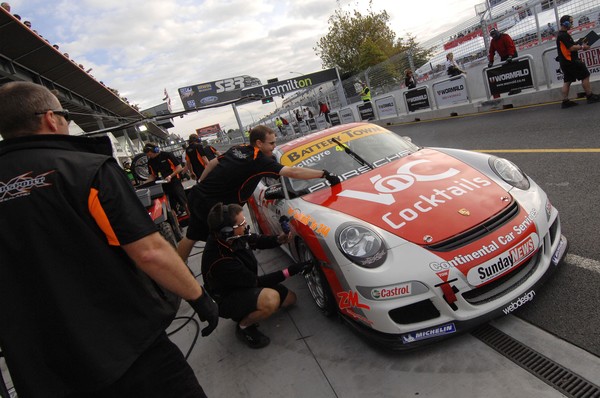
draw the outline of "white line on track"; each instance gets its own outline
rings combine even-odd
[[[574,265],[578,267],[586,269],[600,273],[600,262],[590,259],[571,254],[567,254],[566,261],[570,264]]]

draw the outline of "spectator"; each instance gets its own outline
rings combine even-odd
[[[459,75],[464,73],[466,74],[467,73],[460,69],[454,60],[453,52],[449,52],[446,56],[446,61],[445,65],[447,73],[450,77],[458,76]]]
[[[7,197],[0,199],[0,212],[6,225],[19,225],[19,234],[12,228],[0,228],[0,320],[0,342],[15,389],[20,397],[134,397],[163,397],[167,396],[206,397],[181,352],[166,336],[165,329],[172,321],[180,300],[169,292],[188,300],[201,319],[210,321],[202,335],[209,335],[218,323],[218,308],[197,282],[171,246],[161,236],[137,197],[126,175],[111,155],[110,141],[105,137],[95,139],[69,136],[69,115],[55,96],[42,85],[26,82],[11,82],[0,87],[0,131],[4,140],[0,142],[0,181],[28,181],[27,190],[6,184]]]
[[[512,62],[512,60],[518,56],[516,48],[514,43],[512,39],[509,35],[505,33],[501,33],[493,27],[490,31],[491,38],[488,59],[489,60],[488,67],[492,67],[494,60],[495,53],[497,52],[500,57],[501,61],[505,61],[508,63]]]
[[[26,21],[23,22],[23,24],[29,28],[31,28],[32,24],[31,26],[31,22],[26,20]]]
[[[569,15],[565,15],[560,18],[560,27],[556,41],[559,64],[564,76],[563,85],[561,92],[563,98],[561,106],[563,109],[579,105],[575,102],[568,99],[570,86],[574,81],[580,80],[585,91],[588,103],[600,102],[600,96],[593,94],[589,80],[590,74],[584,62],[579,59],[578,51],[587,50],[590,48],[586,43],[576,44],[568,31],[573,25],[573,18]]]
[[[416,86],[416,79],[413,74],[412,70],[410,68],[405,70],[405,78],[404,80],[406,88],[411,89],[415,88]]]
[[[229,318],[237,322],[236,335],[251,348],[262,348],[270,343],[270,339],[258,330],[257,322],[266,319],[279,309],[295,304],[297,295],[281,284],[285,279],[302,271],[302,265],[295,264],[281,271],[277,271],[258,277],[258,261],[252,251],[273,248],[289,242],[292,235],[283,233],[278,236],[270,236],[250,234],[241,206],[236,204],[224,205],[218,202],[208,213],[208,223],[210,235],[204,249],[201,266],[203,279],[210,294],[215,296],[219,307],[219,315],[224,318]]]
[[[301,123],[303,121],[303,117],[301,112],[299,111],[301,110],[296,109],[295,112],[295,116],[298,123]]]
[[[329,108],[326,104],[321,101],[319,101],[319,116],[323,114],[325,116],[326,122],[330,125],[331,125],[330,116],[329,117],[330,112]]]
[[[2,2],[0,5],[0,7],[1,7],[6,10],[6,11],[10,13],[11,9],[10,4],[6,2]]]
[[[180,172],[184,171],[180,161],[176,156],[169,152],[163,152],[155,143],[146,143],[143,150],[148,159],[148,167],[149,177],[144,183],[155,181],[160,179],[164,181],[162,185],[164,191],[167,195],[176,220],[177,218],[177,206],[178,204],[190,215],[187,199],[181,180]]]
[[[371,93],[370,89],[365,82],[360,82],[361,84],[362,89],[360,93],[361,99],[362,99],[364,103],[372,101],[371,100]]]
[[[207,222],[207,216],[210,210],[216,203],[221,202],[225,204],[245,204],[254,191],[260,180],[266,176],[285,176],[290,178],[305,179],[325,178],[332,185],[338,184],[340,179],[325,170],[319,170],[302,167],[290,167],[284,166],[274,160],[273,153],[276,143],[276,135],[273,130],[265,126],[257,126],[250,131],[250,145],[239,145],[231,147],[226,153],[210,161],[200,179],[201,183],[194,186],[191,190],[189,197],[190,201],[191,215],[185,237],[179,244],[178,251],[181,257],[186,260],[195,242],[199,240],[206,241],[209,234]]]

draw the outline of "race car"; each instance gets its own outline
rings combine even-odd
[[[496,317],[510,313],[535,298],[537,291],[566,256],[568,241],[562,234],[558,212],[542,189],[510,161],[486,154],[456,149],[423,148],[376,124],[352,123],[310,134],[278,146],[273,154],[283,165],[323,169],[340,177],[341,183],[331,186],[326,179],[301,180],[286,178],[263,178],[249,202],[249,212],[257,232],[277,235],[289,223],[294,239],[284,250],[297,262],[314,260],[315,266],[304,274],[312,299],[326,316],[339,315],[373,342],[397,350],[408,349],[435,342],[469,330]]]

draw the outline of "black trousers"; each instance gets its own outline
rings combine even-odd
[[[87,394],[80,394],[70,395],[69,398],[98,398],[102,397],[121,398],[141,397],[148,398],[207,398],[192,369],[177,346],[169,340],[164,332],[132,365],[120,379],[112,385],[102,390]]]

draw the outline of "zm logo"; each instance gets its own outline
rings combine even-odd
[[[336,294],[339,298],[339,307],[341,310],[350,308],[354,307],[363,309],[370,310],[370,306],[363,304],[359,302],[358,293],[353,291],[346,292],[341,292]]]

